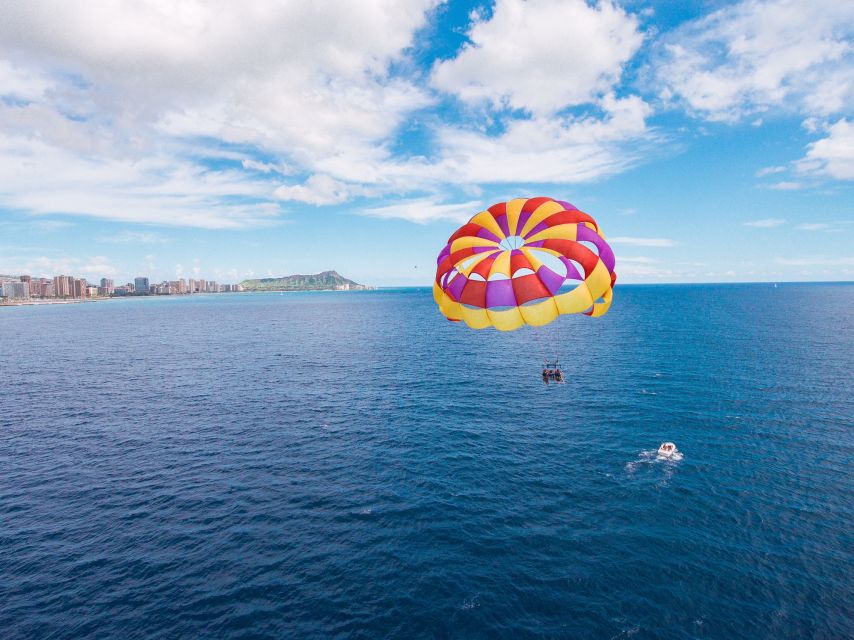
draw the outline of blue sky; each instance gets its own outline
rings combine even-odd
[[[378,285],[430,284],[438,252],[457,225],[496,201],[542,195],[568,200],[597,219],[616,252],[620,282],[854,280],[854,4],[839,2],[592,2],[547,0],[438,3],[434,0],[307,3],[169,1],[60,3],[6,1],[0,9],[0,274],[108,276],[122,282],[142,274],[157,280],[199,276],[230,283],[253,277],[334,269],[361,282]]]

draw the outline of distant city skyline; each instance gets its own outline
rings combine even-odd
[[[616,252],[619,283],[854,280],[854,4],[829,0],[684,2],[550,0],[343,2],[333,12],[311,3],[235,3],[215,7],[202,3],[56,3],[4,2],[0,17],[0,273],[47,275],[62,273],[127,282],[142,273],[158,282],[206,275],[220,282],[332,270],[371,285],[430,285],[438,253],[456,226],[497,201],[541,195],[567,200],[595,217]]]
[[[113,279],[101,278],[98,285],[84,278],[62,274],[51,277],[34,276],[27,274],[18,275],[0,274],[0,301],[9,302],[32,300],[68,300],[140,295],[177,295],[207,293],[238,292],[244,289],[238,284],[225,284],[203,278],[195,279],[180,279],[153,283],[147,276],[138,276],[125,284],[116,286]]]

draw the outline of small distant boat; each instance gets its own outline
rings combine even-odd
[[[659,456],[670,458],[680,453],[673,442],[665,442],[660,445],[660,446],[657,452]]]

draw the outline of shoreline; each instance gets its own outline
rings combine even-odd
[[[365,291],[377,291],[377,287],[371,289],[344,290],[332,289],[277,290],[229,292],[202,292],[191,294],[158,294],[118,296],[65,299],[31,299],[0,302],[0,307],[9,307],[32,306],[75,304],[119,300],[157,298],[179,298],[203,296],[219,296],[235,294],[259,294],[282,293],[305,293],[336,292],[345,293]]]
[[[47,299],[25,300],[17,300],[13,302],[0,302],[0,307],[25,306],[35,306],[61,304],[74,304],[96,302],[100,302],[109,298],[88,298],[86,299]]]

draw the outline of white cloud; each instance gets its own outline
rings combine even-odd
[[[335,204],[347,201],[358,189],[338,181],[326,175],[313,175],[303,185],[281,186],[274,191],[274,196],[281,200],[291,200],[316,205],[326,205]]]
[[[28,257],[5,256],[0,264],[0,273],[28,274],[37,277],[52,277],[63,274],[87,278],[91,283],[102,277],[112,277],[118,275],[118,270],[106,256],[92,256],[83,259],[65,256],[52,256],[42,255],[34,258]]]
[[[109,257],[101,256],[93,256],[79,267],[79,272],[93,280],[102,277],[111,277],[118,274],[118,269],[110,263]]]
[[[52,84],[48,79],[33,69],[24,69],[7,60],[0,59],[0,96],[28,101],[40,99]]]
[[[109,242],[141,244],[164,243],[168,242],[168,239],[160,234],[152,232],[143,232],[123,231],[115,234],[99,236],[99,240]]]
[[[0,205],[37,214],[64,213],[132,222],[151,222],[160,224],[212,228],[233,228],[268,223],[280,213],[279,206],[265,200],[273,188],[263,181],[247,180],[243,174],[234,170],[212,170],[188,160],[165,153],[156,153],[144,158],[82,157],[77,152],[22,133],[3,132],[0,123]],[[228,200],[248,197],[249,203],[235,205]]]
[[[772,183],[767,185],[767,188],[774,190],[779,190],[786,191],[797,190],[802,189],[804,185],[802,183],[795,181],[779,181],[781,182]]]
[[[36,1],[4,4],[0,32],[0,95],[14,100],[0,101],[0,205],[38,213],[59,212],[124,220],[221,228],[261,224],[280,213],[273,200],[273,173],[289,174],[293,163],[310,171],[317,162],[331,158],[353,167],[366,160],[387,160],[389,137],[410,111],[430,104],[431,96],[406,78],[392,76],[391,65],[400,61],[437,0],[377,0],[272,4],[259,0],[214,5],[196,0],[179,2],[136,3],[122,2],[72,4]],[[204,162],[205,153],[222,156],[222,143],[252,146],[273,162],[235,159],[235,168],[211,169]]]
[[[777,227],[782,225],[786,223],[785,219],[769,218],[745,222],[744,226],[756,228],[772,228]]]
[[[439,0],[378,0],[272,4],[261,0],[215,4],[199,0],[70,4],[35,0],[5,4],[0,25],[0,95],[13,99],[0,101],[0,206],[41,214],[62,213],[133,222],[213,228],[240,228],[274,223],[284,212],[284,201],[330,206],[363,197],[404,197],[399,205],[367,208],[362,213],[418,221],[467,218],[441,195],[450,184],[467,199],[487,184],[567,184],[597,180],[620,172],[641,161],[661,135],[646,124],[653,110],[645,100],[620,88],[622,72],[644,43],[639,20],[611,1],[499,0],[494,9],[472,17],[467,43],[452,58],[434,64],[426,83],[407,53]],[[670,43],[671,93],[712,119],[735,119],[784,99],[823,118],[833,111],[815,106],[849,100],[846,9],[830,7],[792,38],[792,6],[747,2],[722,10],[679,31]],[[458,97],[464,114],[453,123],[434,110],[427,119],[430,139],[425,156],[404,157],[396,144],[399,131],[419,110]],[[799,172],[836,177],[850,172],[840,149],[847,139],[831,127],[826,138],[810,146]],[[706,105],[704,92],[688,91],[708,74],[724,92]],[[310,176],[300,184],[281,184],[296,175]],[[781,167],[769,167],[759,177],[783,172]]]
[[[756,172],[756,177],[762,177],[776,174],[785,172],[787,170],[785,166],[773,166],[767,167],[761,169]]]
[[[0,102],[0,206],[41,214],[85,215],[120,221],[220,229],[273,224],[284,212],[282,202],[333,205],[359,198],[390,196],[408,198],[395,210],[417,220],[407,202],[429,202],[436,216],[449,216],[442,194],[450,184],[471,195],[489,183],[577,183],[608,177],[640,161],[657,135],[646,126],[652,108],[639,96],[616,94],[623,68],[643,43],[638,20],[611,2],[501,0],[489,17],[474,17],[467,45],[452,58],[435,64],[427,87],[406,53],[439,0],[375,0],[272,4],[259,0],[214,5],[200,0],[147,3],[85,3],[81,6],[37,1],[6,5],[0,33],[0,94],[22,98]],[[440,114],[432,114],[430,156],[395,155],[396,134],[409,117],[449,95],[459,96],[473,108],[452,124]],[[310,175],[304,183],[282,185],[282,176]],[[506,104],[526,110],[524,115],[506,113]],[[497,125],[486,133],[484,118]],[[490,57],[490,64],[479,67],[482,56]]]
[[[854,180],[854,122],[845,119],[841,119],[827,128],[827,136],[809,145],[805,157],[796,163],[797,170],[802,173],[826,176],[841,180]]]
[[[801,230],[810,231],[819,231],[828,229],[829,225],[825,223],[805,223],[803,224],[797,225],[797,229]]]
[[[441,165],[443,178],[451,182],[498,183],[542,182],[573,183],[589,181],[619,172],[638,160],[639,151],[628,146],[649,137],[645,120],[650,112],[649,106],[635,95],[620,100],[609,94],[603,98],[604,117],[552,118],[537,118],[511,121],[502,135],[491,136],[478,132],[449,127],[438,133],[444,153]]]
[[[554,113],[567,106],[595,102],[599,96],[608,93],[619,80],[623,66],[639,48],[643,40],[636,17],[627,15],[622,9],[607,1],[592,5],[580,0],[498,0],[490,17],[475,15],[468,34],[469,41],[455,58],[436,63],[432,76],[433,86],[471,102],[485,101],[497,107],[507,106],[540,114]]]
[[[854,48],[850,45],[854,31],[854,4],[835,0],[747,0],[716,11],[677,30],[666,45],[664,58],[657,67],[658,76],[667,89],[666,94],[676,96],[694,112],[710,120],[735,121],[769,109],[795,109],[811,114],[825,116],[848,109],[854,97]]]
[[[390,219],[400,219],[422,224],[439,220],[449,220],[460,223],[465,222],[477,213],[483,209],[483,203],[475,201],[459,203],[443,204],[430,199],[412,199],[381,207],[364,209],[357,211],[362,215],[379,218]]]
[[[677,243],[671,239],[663,238],[629,237],[623,236],[607,238],[607,242],[611,245],[622,245],[642,247],[671,247],[676,245]]]
[[[258,171],[265,174],[274,173],[287,176],[293,174],[295,170],[291,167],[283,163],[269,163],[258,161],[251,159],[245,158],[241,160],[241,165],[245,169]]]

